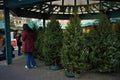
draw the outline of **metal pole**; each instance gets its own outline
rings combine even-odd
[[[5,28],[5,38],[6,52],[6,63],[9,64],[7,65],[12,64],[12,55],[11,44],[10,31],[10,19],[9,12],[9,8],[4,8],[4,14]]]
[[[46,22],[45,24],[45,18],[43,18],[43,27],[45,30],[45,26]]]

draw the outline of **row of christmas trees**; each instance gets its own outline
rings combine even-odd
[[[62,30],[60,25],[58,21],[53,17],[52,17],[50,22],[48,23],[46,28],[37,30],[37,34],[36,43],[35,42],[37,57],[38,57],[46,62],[46,64],[50,64],[50,68],[54,68],[56,70],[63,67],[66,73],[70,72],[70,74],[74,74],[73,75],[90,70],[90,71],[103,72],[109,72],[116,71],[119,69],[120,65],[120,35],[120,23],[116,24],[116,26],[114,30],[112,26],[112,25],[108,19],[105,15],[101,14],[102,16],[99,23],[91,27],[91,31],[88,33],[84,34],[82,30],[82,27],[80,27],[80,20],[78,16],[76,14],[75,16],[70,18],[70,21],[67,26],[65,30]],[[87,38],[86,35],[86,34],[87,34]]]

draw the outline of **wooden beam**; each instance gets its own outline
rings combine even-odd
[[[2,6],[4,5],[0,5],[0,8],[2,11],[4,7]]]
[[[18,9],[16,10],[12,10],[13,12],[17,14],[17,16],[24,17],[33,18],[44,19],[42,18],[46,19],[50,19],[48,18],[52,15],[54,15],[59,19],[68,19],[73,15],[71,14],[48,14],[44,13],[43,15],[43,13],[33,12],[24,10],[20,10]],[[100,13],[91,13],[87,14],[79,14],[80,18],[83,19],[92,19],[99,18],[100,17]],[[108,15],[108,13],[111,18],[120,17],[120,13],[119,15],[120,11],[120,8],[119,10],[107,12],[107,16]],[[18,10],[18,11],[17,12],[17,10]]]
[[[44,10],[50,7],[48,6],[46,7],[45,7],[41,9],[40,10],[40,14],[42,11],[46,11]]]
[[[116,10],[112,10],[114,11],[108,13],[110,17],[114,18],[119,17],[120,17],[120,9]]]
[[[5,4],[6,3],[5,7],[13,8],[18,7],[23,7],[23,5],[26,6],[24,5],[37,4],[43,2],[55,1],[57,0],[4,0]]]
[[[90,11],[89,4],[89,0],[87,0],[87,10],[88,14]]]

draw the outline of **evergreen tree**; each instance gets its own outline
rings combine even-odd
[[[86,59],[87,54],[87,50],[85,44],[85,40],[84,35],[82,31],[82,28],[80,26],[80,20],[78,16],[77,15],[73,15],[75,16],[71,18],[69,23],[64,32],[63,47],[61,51],[61,60],[62,64],[66,71],[69,71],[73,73],[76,73],[84,71],[87,67],[87,62],[86,64],[87,57]]]
[[[43,53],[46,60],[48,62],[54,65],[60,65],[60,51],[62,46],[62,42],[63,34],[60,24],[56,19],[55,17],[51,17],[51,21],[49,22],[48,23],[46,29],[45,27],[44,40],[43,44],[44,42],[43,49]]]
[[[36,31],[36,37],[37,35],[35,42],[35,55],[38,59],[43,60],[44,60],[44,57],[42,52],[43,48],[43,44],[44,34],[44,29],[41,27],[39,27]]]
[[[92,53],[90,54],[91,56],[91,62],[92,66],[95,71],[104,72],[108,72],[115,71],[117,68],[119,63],[120,57],[120,53],[118,49],[119,45],[118,44],[118,39],[117,39],[113,30],[110,22],[107,18],[107,17],[103,15],[104,16],[100,19],[100,23],[96,26],[95,25],[91,31],[90,35],[91,39],[90,37],[91,41],[90,39],[90,45],[92,49]]]

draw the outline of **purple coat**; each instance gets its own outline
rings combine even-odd
[[[33,52],[34,50],[34,33],[28,33],[26,30],[22,32],[22,37],[21,35],[23,43],[22,44],[22,51],[25,52]]]

